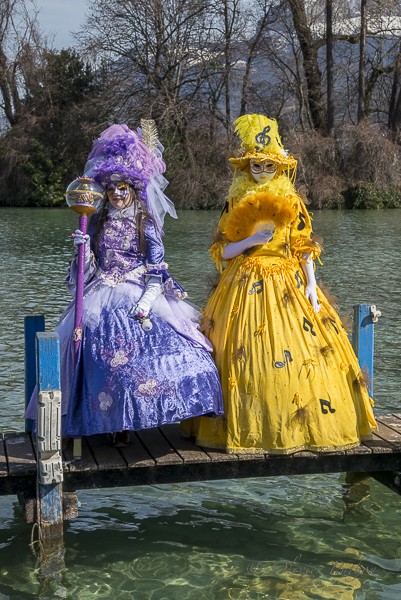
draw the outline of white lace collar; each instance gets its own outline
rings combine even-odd
[[[122,209],[118,209],[113,207],[108,203],[107,208],[108,217],[112,219],[122,219],[128,217],[134,217],[136,214],[136,208],[135,204],[133,204],[127,207]]]

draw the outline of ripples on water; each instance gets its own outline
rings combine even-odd
[[[304,477],[262,479],[133,488],[80,493],[80,516],[65,525],[65,553],[62,576],[52,586],[52,596],[44,584],[46,573],[38,571],[34,555],[27,549],[28,527],[22,522],[18,507],[3,503],[0,515],[3,524],[0,533],[0,590],[1,598],[66,597],[77,599],[104,598],[148,600],[250,599],[269,598],[286,600],[315,599],[399,599],[401,562],[399,558],[399,540],[394,538],[401,515],[399,498],[375,482],[364,483],[347,494],[347,486],[335,476],[310,476]]]
[[[397,534],[401,512],[400,498],[370,479],[349,489],[343,477],[334,475],[263,479],[80,492],[80,517],[65,524],[65,555],[62,575],[49,585],[29,549],[30,527],[23,522],[15,497],[0,498],[0,600],[67,597],[76,599],[105,598],[145,600],[284,599],[397,600],[401,597],[401,553]],[[0,210],[0,245],[2,260],[0,266],[0,427],[4,430],[23,429],[23,316],[44,313],[50,329],[70,299],[63,283],[66,266],[72,252],[71,233],[78,219],[67,210]],[[375,303],[384,314],[376,328],[375,387],[376,410],[384,412],[398,411],[401,377],[398,336],[401,331],[398,303],[400,295],[400,256],[398,245],[401,211],[354,212],[317,212],[314,223],[316,232],[324,238],[323,266],[318,266],[317,277],[330,287],[337,298],[342,316],[351,317],[353,303]],[[218,213],[186,212],[167,222],[165,244],[171,273],[190,291],[190,299],[203,306],[214,270],[206,255]]]

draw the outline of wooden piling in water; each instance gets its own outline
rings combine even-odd
[[[36,354],[37,372],[38,405],[37,428],[37,517],[42,539],[51,539],[62,538],[63,532],[63,495],[62,491],[63,471],[61,453],[61,395],[60,372],[60,351],[58,335],[53,332],[48,333],[37,333],[37,350]]]
[[[374,350],[374,324],[382,314],[377,310],[375,305],[365,305],[359,304],[353,306],[353,317],[352,344],[357,357],[361,370],[367,375],[369,396],[373,397],[373,382]]]

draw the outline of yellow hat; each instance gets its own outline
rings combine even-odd
[[[249,114],[239,117],[235,122],[235,132],[240,137],[243,156],[236,158],[230,158],[229,161],[234,167],[244,170],[248,167],[250,159],[258,160],[259,161],[268,159],[274,162],[284,170],[288,170],[295,169],[297,165],[297,160],[286,152],[283,147],[279,134],[277,121],[260,114]]]

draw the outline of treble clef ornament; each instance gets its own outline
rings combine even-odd
[[[271,140],[271,138],[268,134],[271,128],[268,124],[263,130],[257,134],[256,133],[255,139],[256,143],[261,146],[264,147],[270,144]],[[263,148],[255,147],[256,151],[259,151]]]

